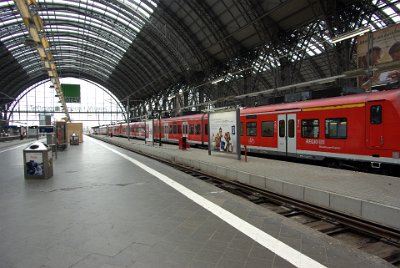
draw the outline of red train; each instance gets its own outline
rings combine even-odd
[[[318,160],[328,159],[333,162],[364,162],[374,168],[400,166],[400,143],[397,139],[397,135],[400,135],[400,89],[395,90],[375,92],[324,99],[272,105],[240,109],[240,140],[243,151],[245,144],[248,151],[253,152]],[[186,137],[189,144],[196,145],[208,145],[208,114],[198,114],[194,115],[154,120],[154,138],[159,141],[161,129],[161,141],[178,143],[180,137]],[[120,124],[111,126],[98,128],[99,134],[111,134],[126,137],[128,132],[127,124]],[[145,139],[145,122],[140,122],[130,123],[130,137]]]

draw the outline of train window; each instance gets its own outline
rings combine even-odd
[[[208,135],[208,124],[205,124],[205,135]]]
[[[373,124],[381,124],[382,122],[382,107],[381,105],[377,105],[375,106],[371,106],[370,113],[370,123]]]
[[[189,127],[189,131],[191,131],[188,133],[193,135],[194,133],[194,126],[192,123]]]
[[[301,121],[302,131],[302,137],[305,138],[318,138],[319,136],[319,120],[317,119],[306,119],[308,120],[303,120]]]
[[[325,122],[325,134],[326,138],[340,139],[344,139],[347,138],[347,119],[345,118],[336,118],[332,119],[326,119]]]
[[[200,133],[200,124],[196,124],[195,131],[196,129],[196,135],[199,135]]]
[[[295,121],[293,119],[289,119],[291,120],[288,120],[288,137],[292,138],[295,137]]]
[[[173,125],[173,134],[176,134],[177,132],[177,125]]]
[[[256,136],[257,134],[257,123],[255,122],[247,122],[246,125],[246,135],[249,136]]]
[[[168,126],[164,126],[164,133],[168,133]]]
[[[177,133],[180,134],[182,133],[182,126],[177,125]]]
[[[240,130],[240,136],[243,136],[244,134],[244,126],[243,122],[240,122],[240,127],[239,132]]]
[[[261,123],[262,131],[262,136],[265,137],[273,137],[274,135],[274,122],[272,121],[264,121]]]
[[[279,123],[279,137],[285,137],[285,120],[280,120]]]
[[[169,133],[172,134],[173,132],[173,127],[174,126],[170,125]]]

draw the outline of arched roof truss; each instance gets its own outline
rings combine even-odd
[[[375,30],[400,22],[400,4],[394,0],[291,0],[269,1],[247,0],[243,1],[221,0],[188,1],[172,0],[37,0],[38,6],[30,8],[37,13],[44,22],[44,33],[50,44],[49,50],[53,56],[60,78],[69,76],[90,80],[107,88],[122,102],[128,98],[144,100],[159,97],[160,93],[187,90],[222,76],[227,85],[224,92],[218,92],[214,86],[207,85],[205,92],[211,97],[226,94],[241,94],[248,90],[256,90],[260,87],[271,87],[321,78],[337,74],[352,65],[352,56],[355,52],[354,41],[334,46],[330,41],[332,37],[365,25]],[[13,0],[0,1],[0,94],[0,106],[10,102],[4,95],[14,98],[25,89],[38,82],[48,79],[48,74]],[[347,56],[348,60],[345,65],[337,60]]]

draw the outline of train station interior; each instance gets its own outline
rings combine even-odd
[[[400,267],[400,145],[398,141],[400,129],[400,2],[393,0],[296,0],[262,1],[202,0],[196,1],[158,0],[0,0],[0,268],[247,267],[340,267]]]

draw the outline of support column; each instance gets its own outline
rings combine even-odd
[[[127,128],[127,132],[128,142],[130,139],[130,123],[129,125],[130,121],[130,107],[129,96],[127,100],[126,115],[126,120],[128,125]]]
[[[146,115],[146,106],[144,102],[142,105],[142,114],[140,115]]]
[[[201,87],[201,89],[199,89],[198,94],[199,104],[204,103],[204,91]],[[197,108],[197,111],[199,111],[203,110],[203,106],[201,105],[200,104]]]
[[[189,96],[189,92],[184,92],[183,94],[184,98],[183,102],[183,106],[186,107],[189,105],[189,100],[188,102]]]

